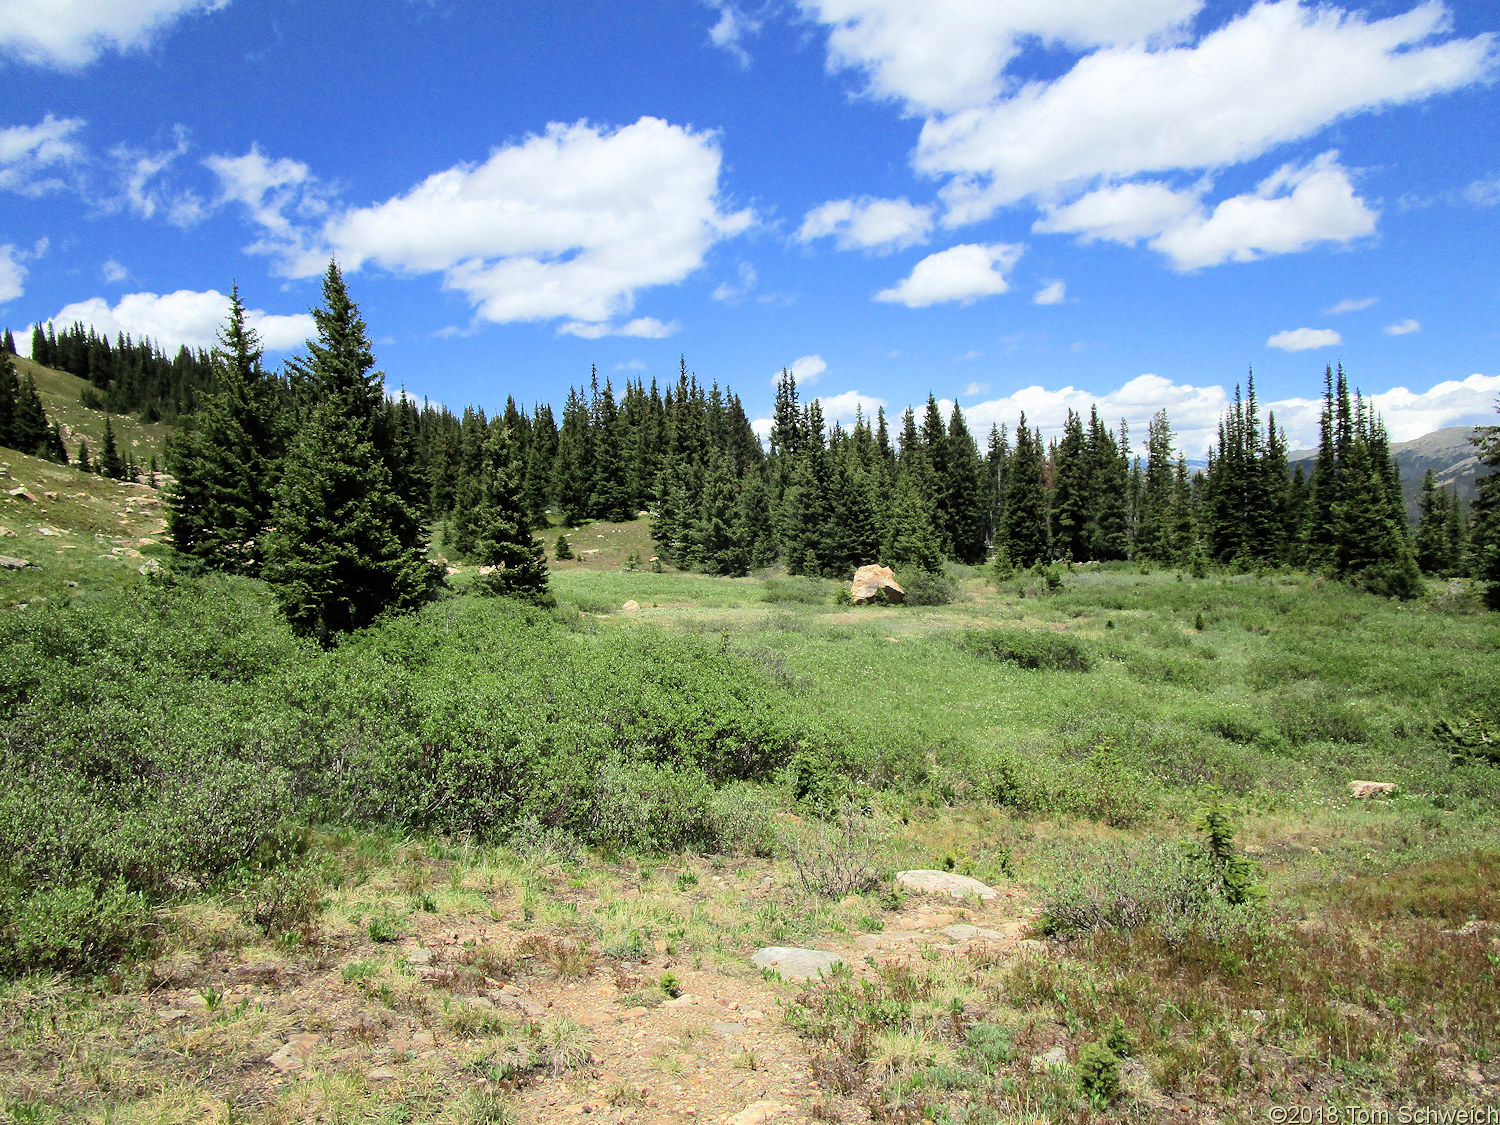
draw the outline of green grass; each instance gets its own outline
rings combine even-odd
[[[20,646],[0,686],[9,770],[27,746],[50,746],[48,762],[82,769],[91,816],[128,776],[140,791],[120,798],[121,820],[82,833],[103,869],[133,849],[184,865],[149,887],[151,914],[117,897],[111,924],[151,923],[151,956],[114,968],[110,988],[29,978],[0,988],[0,1045],[21,1077],[0,1089],[5,1107],[39,1105],[46,1121],[98,1102],[121,1120],[187,1120],[202,1109],[183,1091],[215,1074],[219,1094],[246,1096],[252,1040],[294,1027],[291,1015],[242,1012],[232,992],[180,1056],[137,1058],[131,1012],[170,971],[200,989],[276,964],[288,982],[320,973],[371,1010],[452,1029],[467,1045],[411,1092],[413,1114],[463,1116],[481,1047],[536,1085],[568,1081],[558,1060],[586,1054],[577,1029],[557,1021],[541,1038],[465,1001],[489,977],[566,990],[614,973],[621,1007],[661,1009],[663,973],[714,972],[759,985],[745,958],[757,945],[839,943],[901,927],[902,897],[885,884],[825,887],[797,872],[833,838],[830,809],[857,817],[848,850],[879,879],[904,866],[950,867],[1101,922],[1037,959],[948,955],[776,992],[829,1100],[878,1107],[891,1119],[958,1121],[950,1107],[989,1105],[1057,1122],[1160,1117],[1162,1105],[1190,1104],[1224,1120],[1264,1120],[1265,1106],[1296,1101],[1382,1104],[1473,1099],[1496,1065],[1496,955],[1488,923],[1498,923],[1500,769],[1453,763],[1432,732],[1440,718],[1500,714],[1500,622],[1457,599],[1388,602],[1303,574],[1190,577],[1117,565],[1068,571],[1055,594],[1021,576],[997,588],[966,572],[946,607],[838,607],[836,583],[765,575],[731,580],[622,564],[651,552],[646,521],[567,531],[573,547],[599,552],[552,568],[555,612],[522,611],[467,595],[462,571],[446,601],[323,653],[292,642],[260,585],[195,580],[155,587],[109,549],[157,530],[147,493],[7,453],[13,483],[59,499],[2,505],[0,550],[40,565],[2,573],[5,637]],[[1262,905],[1234,914],[1207,902],[1162,925],[1162,896],[1187,894],[1179,854],[1212,787],[1220,788],[1267,894]],[[407,944],[455,930],[479,934],[426,985],[402,965]],[[324,1083],[325,1105],[353,1120],[385,1104],[357,1069]],[[183,827],[241,815],[266,821],[242,841],[201,839]],[[515,823],[507,787],[562,797]],[[1356,803],[1346,789],[1352,779],[1397,782],[1397,797]],[[48,1069],[61,1034],[96,1068]],[[1099,1041],[1130,1045],[1113,1094]],[[32,830],[7,843],[7,873],[45,836]],[[261,1089],[250,1099],[292,1119],[306,1107]],[[774,743],[776,754],[736,774],[732,755]],[[1062,1045],[1070,1067],[1033,1069],[1031,1057]],[[148,832],[129,831],[129,809],[149,809]],[[1086,1090],[1075,1069],[1082,1056],[1097,1078]]]
[[[87,380],[33,362],[25,357],[12,357],[19,377],[32,374],[49,420],[58,421],[63,428],[64,442],[70,459],[76,457],[80,439],[87,440],[91,458],[97,457],[102,448],[106,415],[110,420],[121,456],[131,455],[144,472],[154,454],[160,467],[164,460],[165,443],[174,428],[166,423],[143,423],[131,415],[107,414],[103,411],[84,408],[80,395],[90,385]]]

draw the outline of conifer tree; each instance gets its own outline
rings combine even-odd
[[[79,449],[77,457],[77,465],[80,471],[85,473],[89,473],[94,471],[90,458],[86,440],[80,440]]]
[[[699,511],[693,531],[694,555],[699,565],[706,571],[713,574],[740,576],[748,573],[751,565],[751,551],[747,550],[743,535],[742,515],[736,505],[733,473],[728,453],[718,449],[710,460],[705,476]]]
[[[376,371],[364,321],[349,296],[336,262],[331,262],[323,283],[324,305],[313,310],[318,339],[307,341],[308,357],[294,361],[305,385],[315,397],[310,414],[287,452],[273,507],[273,529],[266,537],[264,572],[295,631],[329,644],[336,634],[369,625],[382,611],[414,609],[430,597],[439,580],[437,569],[426,560],[420,523],[395,490],[384,451],[378,447],[376,418],[383,396],[383,375]]]
[[[518,597],[534,601],[547,601],[548,577],[542,545],[534,541],[524,503],[522,470],[509,427],[501,418],[490,422],[481,455],[482,460],[474,518],[475,538],[473,557],[481,566],[494,568],[479,580],[478,587],[483,593]]]
[[[570,387],[563,413],[563,420],[559,433],[555,472],[557,500],[565,527],[575,527],[588,516],[593,481],[592,460],[593,452],[590,432],[588,402],[580,392]]]
[[[1477,495],[1472,510],[1471,550],[1473,557],[1473,576],[1487,584],[1487,601],[1492,609],[1500,609],[1500,426],[1479,427],[1470,440],[1477,446],[1480,462],[1492,471],[1477,480]]]
[[[0,342],[0,348],[5,353],[9,355],[13,355],[17,354],[15,342],[11,331],[8,327],[4,329],[3,342]]]
[[[558,435],[550,404],[541,404],[535,408],[531,429],[532,439],[527,455],[524,495],[528,517],[533,527],[546,527],[546,513],[551,500],[551,482],[557,453]]]
[[[124,478],[125,466],[117,447],[110,417],[106,414],[102,449],[99,457],[98,464],[100,474],[111,479],[119,480]]]
[[[1014,564],[1024,567],[1050,561],[1050,542],[1041,435],[1027,427],[1024,411],[1017,426],[1015,448],[1008,465],[1004,518],[1000,540],[1005,545],[1008,556]]]
[[[898,473],[881,553],[881,563],[894,568],[914,568],[936,573],[941,567],[940,542],[926,500],[911,473],[903,470]]]
[[[760,569],[773,565],[778,555],[778,549],[771,509],[769,492],[764,479],[765,467],[758,467],[745,474],[737,500],[738,510],[737,521],[743,541],[749,551],[751,568]]]
[[[1453,562],[1450,552],[1450,518],[1446,491],[1437,488],[1433,471],[1428,469],[1424,478],[1418,505],[1419,522],[1414,544],[1417,563],[1425,574],[1445,574]]]
[[[264,556],[264,542],[285,449],[285,436],[275,382],[261,368],[262,349],[258,336],[246,321],[246,312],[235,285],[215,359],[218,370],[215,389],[189,417],[172,448],[172,471],[175,481],[168,494],[168,530],[177,550],[213,569],[245,575],[258,575]]]
[[[1055,450],[1053,461],[1051,506],[1055,550],[1063,558],[1078,562],[1086,561],[1092,557],[1089,529],[1090,486],[1090,465],[1081,418],[1069,408],[1062,437]]]
[[[1095,406],[1091,411],[1087,437],[1089,499],[1088,508],[1089,558],[1098,561],[1120,560],[1128,557],[1131,549],[1131,529],[1128,490],[1129,478],[1129,462],[1126,454],[1125,429],[1122,421],[1121,440],[1117,442],[1113,433],[1102,421]]]
[[[950,415],[946,437],[946,483],[943,489],[947,506],[948,537],[951,543],[953,557],[966,564],[977,565],[983,562],[987,552],[984,462],[956,401]]]
[[[0,352],[0,445],[9,448],[18,448],[16,440],[16,417],[19,404],[20,390],[20,383],[9,354]]]
[[[1332,565],[1336,544],[1336,529],[1333,509],[1339,498],[1338,441],[1335,414],[1335,388],[1333,368],[1325,367],[1325,388],[1323,406],[1320,415],[1320,434],[1318,452],[1307,485],[1299,542],[1301,562],[1311,569],[1321,569]],[[1345,378],[1340,366],[1338,381],[1341,386]]]

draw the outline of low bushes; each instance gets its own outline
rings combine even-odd
[[[1084,644],[1068,634],[1047,630],[1036,630],[1012,627],[1000,627],[984,630],[969,630],[963,634],[960,642],[966,650],[982,658],[1011,663],[1023,668],[1085,672],[1092,668],[1092,658]]]

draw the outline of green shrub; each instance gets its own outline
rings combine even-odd
[[[296,866],[275,871],[261,882],[251,895],[243,912],[246,921],[253,923],[268,937],[298,942],[305,945],[313,944],[318,938],[318,921],[323,909],[323,884],[316,871],[306,866]]]
[[[1051,935],[1077,935],[1102,930],[1128,930],[1146,926],[1156,927],[1168,942],[1179,942],[1192,931],[1212,940],[1223,940],[1246,931],[1259,917],[1252,904],[1233,905],[1226,901],[1219,876],[1201,847],[1174,843],[1125,844],[1113,842],[1071,847],[1050,858],[1044,879],[1042,928]]]
[[[28,894],[15,887],[0,901],[0,971],[15,974],[52,970],[66,972],[95,970],[123,957],[145,955],[154,944],[154,929],[148,927],[149,915],[146,898],[118,881],[108,884],[79,882],[31,889]]]
[[[712,815],[712,790],[704,773],[690,769],[658,767],[644,762],[609,761],[599,766],[587,831],[588,841],[645,850],[671,851],[687,847],[705,847],[713,844]]]
[[[1279,733],[1293,745],[1302,745],[1314,742],[1363,743],[1369,739],[1369,726],[1360,713],[1334,691],[1323,685],[1315,684],[1300,690],[1294,690],[1278,696],[1271,701],[1271,712]]]
[[[903,604],[911,606],[936,606],[952,604],[957,595],[958,587],[946,574],[933,572],[914,567],[895,570],[897,581],[904,591]]]
[[[1115,1053],[1102,1043],[1087,1043],[1078,1052],[1077,1073],[1080,1092],[1095,1107],[1101,1109],[1114,1100],[1119,1092],[1119,1078],[1120,1062]]]
[[[1024,668],[1072,671],[1089,671],[1092,666],[1091,656],[1081,641],[1067,634],[1048,630],[1036,630],[1013,627],[997,627],[985,630],[970,630],[963,633],[960,642],[966,650],[982,658],[1012,663]]]

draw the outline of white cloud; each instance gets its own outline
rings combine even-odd
[[[65,306],[49,320],[62,327],[79,322],[111,337],[125,332],[137,340],[146,336],[166,349],[182,345],[192,348],[212,348],[229,310],[230,297],[215,290],[202,292],[182,290],[166,294],[144,292],[124,295],[112,308],[105,299],[97,297]],[[247,322],[259,335],[267,350],[284,351],[296,348],[317,332],[311,314],[271,315],[257,309],[247,311]]]
[[[108,153],[115,163],[115,172],[121,184],[121,199],[101,201],[110,209],[124,208],[144,219],[150,219],[160,212],[171,224],[182,227],[191,226],[205,217],[207,211],[202,200],[191,190],[172,190],[161,182],[176,161],[188,152],[189,146],[186,129],[179,125],[174,132],[173,148],[153,152],[119,144]]]
[[[68,185],[54,173],[59,166],[75,165],[84,159],[83,148],[74,136],[85,124],[82,119],[74,118],[59,119],[49,114],[36,126],[16,126],[0,129],[0,188],[28,196],[36,196]]]
[[[763,445],[769,442],[771,432],[774,426],[774,419],[767,417],[753,419],[750,426]]]
[[[797,384],[804,387],[816,384],[827,369],[827,363],[818,355],[814,354],[801,357],[793,362],[789,369]],[[776,387],[781,377],[781,370],[771,376],[770,384]]]
[[[1325,315],[1337,315],[1364,310],[1378,303],[1378,298],[1371,297],[1356,299],[1343,299],[1325,311]]]
[[[1409,318],[1387,326],[1382,330],[1387,336],[1399,336],[1418,332],[1422,326],[1416,319]]]
[[[805,14],[829,26],[829,69],[861,69],[868,77],[870,95],[901,99],[913,112],[949,112],[987,103],[1002,93],[1002,72],[1028,38],[1078,48],[1129,42],[1172,29],[1199,11],[1203,0],[1006,0],[927,0],[919,5],[906,0],[800,0]]]
[[[1009,287],[1004,275],[1020,257],[1025,247],[1016,244],[996,243],[992,244],[962,244],[928,256],[917,263],[910,275],[895,286],[875,294],[876,301],[901,303],[913,309],[939,303],[957,301],[967,304],[980,297],[1006,293]]]
[[[888,406],[885,400],[850,390],[834,396],[819,396],[818,400],[828,423],[854,421],[858,413],[869,419],[873,419],[878,409]]]
[[[678,332],[682,326],[675,320],[668,323],[649,317],[640,317],[621,325],[606,323],[569,321],[558,327],[559,334],[573,335],[588,339],[596,339],[608,336],[618,336],[657,339],[665,338]]]
[[[127,268],[114,259],[108,259],[101,268],[102,277],[108,282],[117,283],[127,280],[130,276]]]
[[[1067,185],[1177,169],[1209,169],[1243,162],[1286,142],[1307,137],[1345,116],[1424,98],[1486,79],[1495,70],[1494,36],[1440,40],[1452,23],[1442,3],[1431,0],[1406,13],[1376,21],[1332,7],[1306,7],[1298,0],[1265,0],[1193,45],[1158,49],[1141,43],[1107,47],[1086,56],[1054,82],[1030,82],[994,103],[926,120],[913,161],[919,172],[952,178],[942,191],[949,226],[984,219],[1000,206]]]
[[[1268,338],[1266,346],[1290,352],[1319,349],[1324,347],[1340,345],[1342,341],[1341,335],[1336,331],[1328,329],[1299,328],[1294,330],[1283,331]]]
[[[278,254],[285,273],[302,278],[322,272],[331,253],[351,272],[368,263],[405,274],[442,273],[445,287],[462,292],[476,307],[479,319],[500,323],[560,318],[601,326],[630,311],[638,289],[679,282],[700,267],[710,246],[744,231],[754,218],[749,210],[727,213],[720,209],[718,136],[645,116],[632,125],[610,130],[583,123],[550,125],[545,133],[497,150],[482,165],[461,164],[428,177],[405,194],[374,205],[337,212],[315,231],[287,214],[290,205],[305,205],[306,168],[293,162],[268,162],[253,150],[234,178],[224,178],[226,195],[237,191],[270,236],[258,249]]]
[[[75,68],[91,62],[107,49],[123,50],[147,47],[155,36],[186,15],[212,11],[227,5],[230,0],[49,0],[45,4],[31,0],[0,0],[0,51],[31,64]]]
[[[933,225],[932,208],[913,204],[905,199],[881,199],[865,197],[830,201],[808,211],[796,236],[800,242],[807,243],[822,237],[834,237],[838,250],[868,250],[884,253],[927,242]]]
[[[743,45],[744,39],[757,33],[760,29],[760,22],[747,16],[732,0],[707,0],[708,4],[719,13],[719,18],[709,32],[710,41],[716,46],[725,50],[735,57],[742,67],[749,67],[751,59]]]
[[[972,382],[965,387],[961,392],[964,397],[974,397],[986,393],[990,390],[990,385],[976,382]]]
[[[1500,203],[1500,175],[1496,175],[1486,179],[1476,180],[1465,187],[1462,194],[1464,199],[1470,203],[1481,206],[1494,206]]]
[[[1320,242],[1345,242],[1373,234],[1378,216],[1357,195],[1346,171],[1338,162],[1337,153],[1330,150],[1303,166],[1285,165],[1263,180],[1254,191],[1225,199],[1208,212],[1199,198],[1207,184],[1178,192],[1159,182],[1133,183],[1100,188],[1067,205],[1047,208],[1033,229],[1041,233],[1075,233],[1085,242],[1101,239],[1132,245],[1146,237],[1151,247],[1167,255],[1178,270],[1190,270],[1220,264],[1228,260],[1250,261],[1266,255],[1298,252]]]
[[[1382,416],[1394,441],[1408,441],[1439,428],[1459,424],[1492,424],[1496,399],[1500,392],[1500,376],[1488,376],[1476,373],[1460,381],[1444,381],[1423,392],[1415,393],[1402,386],[1367,397]]]
[[[1232,403],[1232,393],[1222,386],[1178,384],[1158,374],[1144,374],[1102,394],[1068,386],[1053,390],[1038,386],[1023,388],[1010,395],[962,408],[970,430],[985,435],[993,424],[1014,427],[1024,410],[1028,424],[1041,429],[1045,438],[1060,436],[1069,408],[1086,417],[1096,404],[1102,419],[1113,428],[1125,419],[1135,448],[1143,452],[1148,423],[1157,410],[1166,410],[1174,432],[1176,449],[1195,459],[1202,458],[1216,440],[1219,420]],[[1403,388],[1366,396],[1385,421],[1393,440],[1406,441],[1447,425],[1481,423],[1493,415],[1495,395],[1500,394],[1500,377],[1475,374],[1464,380],[1443,382],[1419,394]],[[1262,427],[1272,412],[1294,450],[1315,446],[1322,403],[1320,397],[1293,397],[1260,403]]]
[[[1056,280],[1047,284],[1034,295],[1032,303],[1044,306],[1062,303],[1066,298],[1066,283],[1061,280]]]
[[[737,271],[737,284],[726,281],[717,286],[710,295],[714,301],[736,302],[748,295],[755,287],[758,281],[758,276],[753,264],[747,261],[740,261]]]
[[[24,294],[24,281],[27,271],[18,258],[18,252],[12,244],[0,245],[0,304],[16,299]]]
[[[954,357],[954,362],[966,362],[978,358],[982,358],[984,354],[982,351],[972,349],[962,354]]]

